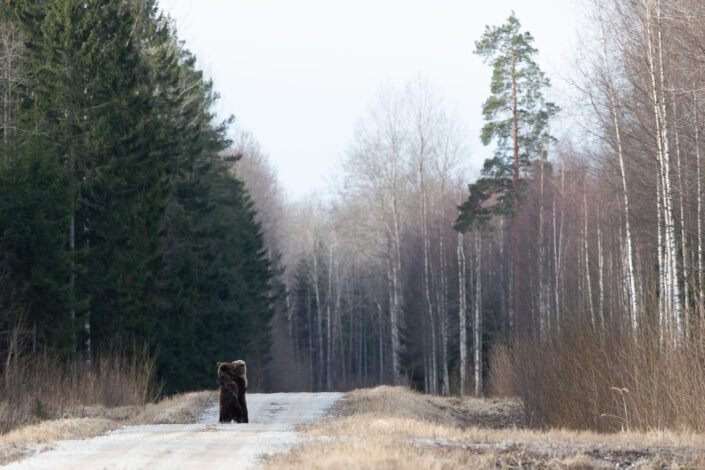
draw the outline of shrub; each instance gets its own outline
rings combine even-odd
[[[646,326],[634,336],[620,324],[614,323],[603,329],[593,327],[588,323],[563,326],[560,334],[556,334],[544,343],[525,339],[515,341],[511,349],[500,346],[493,348],[490,358],[489,385],[492,392],[499,395],[515,393],[523,400],[528,424],[537,427],[560,427],[576,429],[591,429],[600,431],[667,429],[705,431],[705,328],[699,324],[690,325],[689,335],[678,344],[668,336],[662,344],[654,326]]]
[[[146,347],[130,350],[110,350],[96,356],[90,364],[80,361],[64,361],[47,352],[32,353],[28,347],[23,348],[21,344],[15,344],[8,348],[0,376],[0,433],[5,433],[17,427],[50,418],[63,416],[66,412],[89,406],[100,406],[109,407],[127,405],[144,405],[155,400],[161,392],[161,384],[156,381],[155,374],[156,355],[150,354]]]

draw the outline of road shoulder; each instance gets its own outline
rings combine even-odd
[[[705,468],[705,436],[690,433],[656,432],[643,433],[627,432],[608,434],[559,430],[535,430],[526,428],[521,404],[515,400],[442,398],[415,393],[399,387],[378,387],[349,393],[333,409],[334,417],[302,426],[298,430],[305,440],[289,452],[278,454],[266,459],[263,467],[268,470],[290,469],[359,468],[519,468],[667,468],[676,467]]]
[[[127,426],[151,424],[188,424],[198,422],[202,414],[213,401],[218,399],[215,391],[202,391],[176,395],[143,407],[131,406],[110,408],[102,407],[82,407],[64,412],[59,418],[46,420],[36,424],[27,425],[0,436],[0,465],[5,465],[37,454],[52,449],[57,442],[67,440],[81,440],[90,439]]]

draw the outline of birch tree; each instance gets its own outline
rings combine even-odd
[[[622,144],[622,140],[616,92],[614,87],[608,58],[601,0],[595,0],[597,9],[603,60],[608,89],[610,109],[612,115],[616,145],[616,150],[619,164],[624,215],[626,254],[626,270],[627,292],[632,331],[635,333],[638,328],[638,319],[635,272],[634,268],[632,238],[630,220],[631,216],[629,202],[629,196]]]

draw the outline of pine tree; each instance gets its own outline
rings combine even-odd
[[[476,53],[492,66],[491,94],[485,102],[482,111],[486,123],[481,132],[482,143],[488,145],[494,141],[496,146],[493,158],[486,160],[483,169],[483,177],[470,187],[470,197],[460,208],[460,214],[456,226],[460,230],[467,230],[478,217],[486,219],[492,215],[512,214],[513,274],[513,316],[519,316],[519,243],[518,214],[520,201],[521,181],[548,138],[548,120],[558,110],[555,105],[544,100],[543,91],[550,83],[533,59],[538,52],[533,46],[533,36],[528,32],[520,32],[521,24],[513,12],[504,25],[491,27],[487,26],[480,40],[475,43]],[[494,194],[500,194],[496,204],[485,204]],[[514,326],[517,331],[523,326],[517,320]]]

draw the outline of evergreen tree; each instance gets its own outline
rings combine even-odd
[[[543,90],[551,84],[534,60],[537,51],[533,46],[533,36],[528,32],[522,32],[520,23],[513,11],[506,23],[500,26],[487,26],[480,40],[475,42],[475,53],[483,57],[484,61],[492,66],[491,94],[483,105],[482,111],[486,123],[481,132],[482,143],[488,145],[494,141],[496,146],[493,158],[486,160],[482,171],[483,177],[469,187],[470,193],[468,200],[461,206],[456,228],[462,231],[468,230],[476,219],[486,220],[494,214],[512,214],[513,274],[513,314],[519,316],[519,239],[518,216],[522,178],[549,138],[548,119],[558,111],[555,105],[544,100]],[[497,193],[496,203],[488,205],[487,201]],[[521,328],[518,320],[514,328]]]
[[[168,391],[212,387],[214,362],[242,357],[262,364],[267,360],[272,309],[272,270],[265,254],[261,230],[242,182],[233,173],[234,160],[220,157],[229,144],[226,134],[230,120],[217,124],[211,108],[218,95],[195,67],[195,57],[183,48],[168,20],[159,14],[154,0],[119,1],[19,0],[1,4],[3,16],[22,29],[27,70],[33,81],[18,88],[12,118],[25,131],[11,142],[3,133],[0,164],[0,262],[11,280],[3,288],[37,326],[39,344],[74,360],[82,352],[88,360],[93,350],[148,345],[151,351],[159,351],[158,368]],[[13,322],[8,296],[0,295],[0,325]]]

